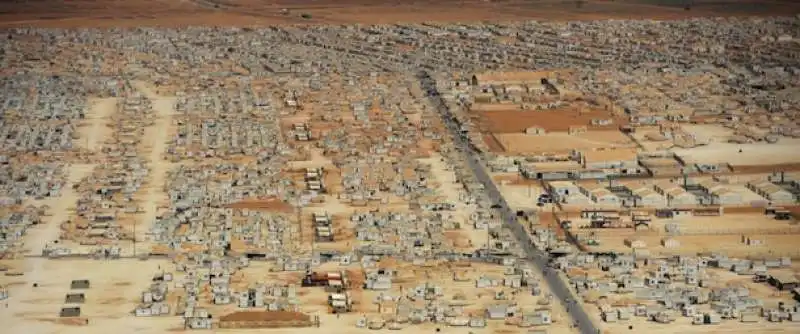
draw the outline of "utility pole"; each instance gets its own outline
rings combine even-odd
[[[684,170],[686,169],[681,169],[681,173],[683,178],[683,185],[684,189],[686,189],[688,185],[688,173]]]
[[[303,232],[302,226],[301,211],[302,210],[301,205],[300,199],[298,199],[298,205],[296,211],[296,218],[298,223],[299,241],[302,245],[303,237],[302,231]]]

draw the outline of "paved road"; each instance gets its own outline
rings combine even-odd
[[[546,281],[553,295],[559,299],[567,308],[569,314],[572,318],[573,323],[577,323],[581,333],[590,334],[600,333],[598,328],[594,326],[587,313],[578,305],[571,302],[576,299],[563,280],[558,277],[559,273],[554,270],[548,270],[547,257],[546,253],[535,248],[529,235],[522,225],[518,223],[515,212],[509,206],[479,160],[479,155],[475,148],[461,132],[444,100],[440,96],[434,81],[427,72],[423,71],[418,74],[422,88],[432,103],[439,111],[447,127],[451,132],[455,143],[461,150],[470,168],[475,176],[483,185],[493,203],[499,204],[504,224],[515,236],[519,245],[523,248],[528,259],[533,262]]]

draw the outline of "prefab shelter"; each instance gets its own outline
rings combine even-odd
[[[792,193],[773,183],[768,181],[752,181],[747,183],[747,187],[759,195],[767,199],[772,202],[777,203],[793,203],[795,199]]]
[[[78,317],[81,315],[81,311],[80,307],[64,307],[66,308],[62,308],[59,314],[60,317]]]
[[[552,323],[550,312],[545,310],[540,310],[528,315],[523,315],[523,319],[528,321],[530,323],[535,326],[544,325],[548,325]]]
[[[646,243],[642,240],[633,238],[626,238],[624,242],[626,243],[624,244],[632,248],[642,248],[646,247]]]
[[[82,293],[70,293],[65,296],[65,303],[68,304],[77,304],[84,303],[85,299],[85,295]]]
[[[470,317],[469,327],[478,328],[482,328],[486,327],[486,319],[482,317]]]
[[[599,206],[608,206],[615,207],[620,206],[621,202],[620,198],[607,189],[595,189],[589,193],[589,198],[593,201]]]
[[[668,248],[676,248],[680,247],[680,241],[674,238],[663,238],[661,242],[663,247]]]
[[[506,305],[492,305],[487,307],[485,311],[486,317],[487,318],[492,320],[505,319],[507,315],[507,311],[508,309]]]
[[[570,181],[552,181],[547,184],[548,191],[555,196],[568,196],[568,195],[580,193],[580,188],[574,183]]]
[[[792,290],[800,286],[800,282],[793,274],[789,273],[774,273],[769,276],[768,282],[779,290],[788,291]]]
[[[90,286],[90,281],[88,280],[72,280],[70,288],[73,289],[88,289]]]
[[[606,150],[586,151],[581,153],[581,161],[585,168],[590,169],[609,169],[638,166],[638,162],[637,151],[634,149],[615,149],[611,150]]]
[[[749,323],[758,322],[761,318],[758,313],[754,312],[742,312],[740,315],[740,321],[743,322]]]
[[[610,310],[602,313],[603,322],[604,321],[608,323],[617,322],[618,318],[618,313],[614,310]]]
[[[722,205],[739,205],[743,203],[742,195],[726,188],[724,189],[717,190],[711,193],[712,199],[715,204]]]
[[[641,189],[633,194],[636,201],[636,206],[649,207],[662,207],[666,206],[666,202],[665,198],[653,190],[651,189]]]
[[[570,194],[562,197],[563,203],[570,205],[589,205],[592,203],[590,199],[580,194]]]
[[[699,201],[697,197],[693,194],[681,188],[677,188],[674,190],[672,190],[666,193],[666,198],[669,206],[674,207],[682,207],[693,206],[698,205]]]

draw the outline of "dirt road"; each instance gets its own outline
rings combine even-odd
[[[76,146],[92,151],[96,151],[102,148],[102,144],[111,136],[112,131],[108,126],[111,117],[117,109],[117,98],[102,98],[100,99],[90,99],[88,103],[90,107],[85,119],[85,123],[81,127],[79,131],[81,139],[77,141]]]
[[[150,170],[147,184],[143,186],[146,194],[142,203],[143,216],[136,226],[137,254],[141,250],[148,249],[149,245],[145,241],[147,232],[157,216],[159,204],[167,200],[167,195],[163,192],[167,173],[171,167],[171,163],[164,159],[171,130],[171,119],[174,112],[175,97],[159,96],[146,82],[135,82],[133,86],[151,100],[155,114],[154,124],[144,129],[143,153],[146,158]]]

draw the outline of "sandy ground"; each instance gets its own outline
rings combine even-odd
[[[711,124],[682,124],[681,126],[683,130],[695,136],[699,139],[707,139],[712,142],[726,142],[734,133],[734,131],[721,125]]]
[[[99,98],[97,99],[90,99],[88,103],[90,107],[86,115],[86,121],[79,129],[80,138],[76,142],[77,147],[93,151],[99,150],[106,139],[110,137],[113,131],[109,126],[109,121],[111,116],[116,110],[117,98]]]
[[[142,292],[148,285],[158,267],[166,265],[164,261],[154,260],[145,261],[131,260],[99,261],[90,260],[41,260],[40,268],[25,276],[25,285],[12,286],[7,307],[0,309],[0,321],[3,325],[2,333],[105,333],[112,327],[115,333],[162,333],[171,328],[181,328],[181,320],[176,317],[141,319],[134,318],[130,313],[139,302]],[[57,317],[61,307],[66,306],[64,298],[67,293],[85,293],[86,302],[80,305],[82,314],[80,319],[65,320]],[[70,281],[76,279],[89,279],[91,286],[86,290],[70,290]],[[89,325],[80,324],[83,319],[89,319]],[[32,288],[32,282],[38,283],[38,287]]]
[[[19,300],[25,300],[37,295],[37,291],[30,287],[33,282],[41,282],[59,276],[56,272],[51,270],[50,262],[45,258],[38,257],[45,246],[58,239],[61,231],[60,224],[69,219],[79,196],[72,188],[73,184],[90,175],[93,169],[94,165],[71,165],[67,179],[60,197],[48,199],[35,204],[44,204],[49,206],[51,215],[47,223],[28,230],[25,241],[25,246],[23,251],[32,256],[21,260],[13,261],[19,271],[26,272],[21,279],[25,282],[19,285],[9,284],[12,296],[8,308],[0,309],[0,324],[14,324],[21,319],[13,313],[21,311],[15,308]],[[4,276],[2,283],[10,283]],[[24,333],[13,331],[3,332],[6,333]],[[27,306],[26,311],[33,306]],[[55,309],[53,315],[57,314]]]
[[[648,250],[654,255],[695,255],[699,253],[718,252],[734,257],[748,257],[755,258],[787,256],[797,259],[800,254],[795,242],[797,238],[797,234],[766,235],[762,234],[747,234],[750,238],[764,241],[762,245],[747,246],[743,243],[741,234],[725,235],[681,235],[672,237],[680,241],[680,246],[676,248],[665,248],[661,246],[661,240],[668,236],[646,232],[635,232],[630,229],[594,229],[578,231],[586,234],[593,232],[600,245],[595,247],[590,247],[590,250],[599,251],[632,252],[630,248],[625,245],[625,239],[632,238],[644,241]]]
[[[141,222],[136,230],[136,240],[144,240],[145,236],[156,217],[159,205],[169,200],[163,190],[165,184],[167,171],[171,168],[171,164],[163,158],[167,148],[167,142],[172,131],[171,117],[174,113],[175,97],[160,96],[144,82],[136,82],[134,86],[147,97],[152,100],[155,117],[154,125],[145,128],[143,144],[148,152],[146,157],[150,171],[148,183],[144,187],[148,190],[141,207],[144,212],[141,218]],[[147,244],[137,245],[137,249],[150,249]]]
[[[615,133],[610,131],[604,131],[600,134],[590,132],[578,135],[570,135],[566,133],[550,133],[543,135],[529,135],[522,133],[511,133],[495,134],[495,136],[505,151],[509,153],[517,153],[521,154],[532,153],[555,152],[568,152],[572,150],[589,150],[603,148],[626,148],[635,147],[632,141],[621,133],[617,132],[618,136],[606,132]]]
[[[309,149],[310,156],[308,160],[296,161],[291,161],[286,165],[290,169],[320,168],[329,168],[334,167],[333,162],[322,154],[321,150],[316,148]]]
[[[498,186],[499,190],[503,195],[503,196],[510,207],[515,210],[529,210],[538,209],[537,205],[537,200],[540,194],[544,193],[544,191],[540,186],[531,184],[527,185],[517,185],[509,184],[506,182],[501,181]]]
[[[697,232],[711,232],[713,231],[731,233],[745,233],[749,231],[781,231],[798,228],[794,221],[778,221],[769,216],[761,214],[730,214],[720,217],[689,217],[680,220],[666,219],[654,219],[650,226],[655,230],[660,231],[664,231],[664,226],[669,223],[677,224],[681,231],[688,233]]]
[[[680,1],[635,0],[615,1],[591,0],[580,1],[540,0],[534,2],[522,0],[423,0],[410,2],[353,0],[285,0],[268,2],[255,0],[158,0],[150,1],[136,0],[126,1],[104,0],[95,1],[83,0],[67,1],[42,0],[21,2],[5,2],[0,5],[0,26],[87,27],[221,25],[318,24],[419,22],[428,21],[452,21],[576,20],[619,19],[677,19],[702,16],[793,15],[799,12],[797,2],[782,0],[694,0],[691,10],[684,10],[685,3]],[[302,18],[301,14],[309,14],[309,18]]]
[[[766,165],[790,163],[800,163],[800,151],[796,148],[800,146],[800,139],[781,138],[779,142],[774,144],[762,143],[741,144],[723,143],[712,143],[709,145],[688,149],[674,149],[673,151],[679,156],[685,159],[701,163],[728,163],[740,165]],[[737,152],[741,149],[741,153]]]
[[[457,178],[454,171],[446,162],[442,161],[443,157],[438,154],[432,154],[431,158],[420,159],[420,161],[431,165],[431,172],[435,180],[439,184],[437,188],[439,195],[443,196],[448,203],[455,204],[455,210],[447,213],[452,215],[453,221],[459,222],[462,228],[454,233],[457,234],[455,242],[461,249],[466,251],[484,247],[488,236],[488,231],[484,229],[475,229],[474,225],[469,223],[469,217],[477,208],[473,205],[467,205],[460,198],[460,193],[464,193],[462,185],[457,182]],[[462,238],[468,238],[469,247],[458,240]]]

